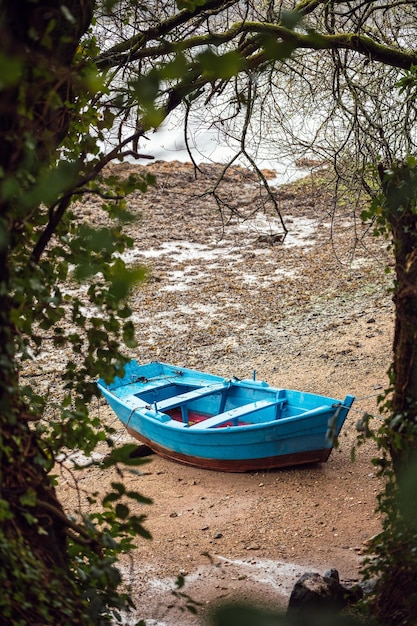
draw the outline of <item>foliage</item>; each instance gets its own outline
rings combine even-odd
[[[122,485],[123,475],[144,461],[130,458],[131,447],[113,449],[112,429],[104,427],[87,409],[96,392],[95,380],[99,374],[110,378],[126,359],[119,349],[136,345],[127,299],[132,286],[147,276],[143,267],[128,268],[123,260],[123,253],[132,242],[123,229],[128,220],[137,219],[127,211],[126,195],[134,190],[145,192],[153,177],[131,176],[122,181],[104,171],[107,162],[123,155],[123,142],[108,155],[101,150],[104,132],[112,126],[113,114],[96,109],[93,101],[107,89],[92,60],[98,51],[93,34],[87,33],[79,46],[79,39],[89,22],[82,24],[76,0],[62,5],[62,13],[47,12],[46,22],[41,20],[46,7],[40,2],[28,3],[20,21],[30,30],[19,29],[13,7],[1,10],[1,61],[8,69],[2,74],[0,113],[2,120],[0,139],[0,370],[0,462],[1,496],[0,500],[1,622],[5,624],[104,624],[112,622],[133,605],[127,591],[121,587],[121,574],[116,565],[119,556],[132,550],[135,537],[150,538],[141,509],[151,502],[136,491],[126,491]],[[107,442],[110,453],[103,464],[120,477],[112,483],[113,491],[103,498],[89,497],[90,513],[79,513],[77,519],[66,515],[56,497],[54,474],[68,450],[80,450],[88,457],[99,442]],[[27,361],[34,361],[47,344],[68,357],[56,375],[62,381],[53,394],[40,385],[37,375],[20,382]],[[85,219],[79,199],[86,195],[101,199],[99,227]],[[55,54],[54,62],[49,62],[52,48]]]
[[[359,626],[365,622],[346,611],[342,614],[336,614],[332,611],[314,610],[310,608],[305,610],[292,610],[285,613],[257,607],[244,602],[236,602],[232,604],[225,603],[216,609],[213,615],[213,626],[251,626],[255,624],[258,626],[335,626]]]
[[[373,580],[375,584],[373,592],[370,597],[365,599],[364,609],[375,618],[381,618],[381,623],[388,624],[409,623],[409,617],[415,614],[416,598],[414,582],[417,571],[417,538],[415,490],[416,490],[417,468],[415,461],[409,464],[401,474],[395,472],[390,453],[393,440],[393,428],[397,431],[394,437],[398,450],[406,449],[410,439],[414,440],[415,434],[408,429],[400,434],[397,430],[398,422],[402,420],[407,428],[407,421],[397,416],[393,419],[392,402],[392,386],[379,399],[381,414],[386,416],[384,421],[375,428],[371,428],[371,417],[366,415],[359,425],[361,432],[359,442],[371,438],[378,444],[379,456],[373,460],[378,476],[383,479],[384,487],[377,497],[377,512],[381,517],[383,530],[370,540],[362,571],[365,580]]]
[[[414,360],[414,335],[417,323],[417,307],[413,289],[409,289],[416,282],[416,269],[414,261],[416,246],[415,218],[417,211],[417,159],[411,155],[402,162],[380,171],[382,190],[373,206],[378,231],[391,236],[396,263],[395,302],[397,315],[394,348],[394,361],[389,373],[391,385],[379,399],[380,410],[384,420],[377,429],[370,429],[369,416],[362,421],[362,439],[371,438],[376,441],[380,456],[373,461],[384,484],[384,488],[378,496],[377,510],[382,518],[382,532],[372,540],[363,572],[366,578],[375,578],[376,584],[371,604],[372,614],[387,624],[410,623],[417,603],[414,581],[417,574],[417,514],[415,496],[417,484],[416,450],[417,446],[417,407],[414,389],[415,380],[410,375],[410,365]]]

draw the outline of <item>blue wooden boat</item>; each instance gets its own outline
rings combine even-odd
[[[110,406],[131,434],[161,456],[197,467],[221,471],[243,472],[253,470],[265,470],[326,461],[354,400],[350,394],[342,401],[310,393],[270,387],[266,382],[257,381],[255,376],[250,380],[229,379],[193,370],[157,362],[141,365],[132,361],[125,366],[125,374],[108,385],[102,378],[98,382],[98,387]]]

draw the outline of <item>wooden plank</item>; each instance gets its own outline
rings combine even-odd
[[[206,386],[181,394],[175,396],[171,398],[167,398],[166,400],[162,400],[156,403],[157,410],[163,412],[176,407],[179,407],[193,400],[204,397],[213,393],[224,390],[229,386],[229,383],[217,383],[212,385]]]
[[[331,405],[322,405],[320,406],[310,410],[308,410],[295,416],[297,418],[314,417],[318,415],[320,415],[327,412],[335,411],[337,407],[338,406],[334,407]]]
[[[275,406],[282,403],[282,400],[273,399],[273,400],[264,399],[249,403],[214,416],[190,427],[195,430],[203,430],[219,426],[229,421],[235,420],[237,421],[241,417],[268,407]]]

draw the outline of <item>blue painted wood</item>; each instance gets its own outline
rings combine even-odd
[[[165,412],[173,408],[180,407],[182,415],[182,421],[188,425],[188,404],[194,400],[204,398],[211,394],[224,391],[228,388],[229,384],[228,382],[216,383],[218,384],[204,386],[155,403],[155,409],[161,412]]]
[[[204,429],[217,427],[231,421],[234,426],[238,426],[238,420],[242,417],[248,417],[251,415],[268,407],[276,406],[279,401],[277,400],[271,400],[263,399],[265,400],[260,400],[234,408],[214,416],[192,426],[193,429]]]
[[[339,434],[354,399],[350,394],[342,401],[315,394],[270,387],[265,381],[249,380],[230,380],[210,374],[157,362],[141,365],[132,360],[125,369],[125,374],[108,384],[101,379],[98,383],[99,389],[119,418],[131,433],[159,453],[169,458],[201,467],[231,471],[280,467],[309,462],[318,462],[326,460],[334,444],[328,433]]]

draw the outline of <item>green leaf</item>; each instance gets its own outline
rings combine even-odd
[[[126,491],[126,496],[136,501],[141,504],[144,504],[149,505],[153,504],[153,500],[150,498],[146,497],[139,493],[138,492],[128,491],[127,493]]]
[[[0,522],[11,519],[13,519],[13,515],[10,509],[9,503],[5,500],[1,498],[0,499]]]
[[[136,284],[143,281],[147,275],[147,271],[144,267],[139,267],[132,269],[127,268],[123,262],[119,260],[116,260],[111,270],[111,274],[106,274],[110,280],[109,293],[117,300],[124,300],[128,295],[132,287]]]
[[[179,10],[187,10],[192,13],[194,12],[197,7],[202,6],[206,3],[206,0],[177,0],[177,6]]]
[[[302,15],[298,11],[294,11],[282,10],[279,17],[281,25],[288,29],[293,30],[302,20]]]
[[[17,58],[0,52],[0,91],[18,84],[21,79],[22,73],[22,62]]]
[[[101,463],[101,466],[104,468],[110,467],[119,463],[121,463],[127,466],[137,466],[145,464],[149,462],[149,460],[144,458],[136,457],[132,454],[137,450],[137,445],[133,444],[126,444],[122,446],[111,450],[110,454],[105,457]]]
[[[23,511],[23,516],[28,524],[33,526],[34,525],[38,523],[38,518],[34,516],[26,511]],[[47,534],[47,531],[41,527],[38,527],[37,531],[39,535],[40,534]]]
[[[46,170],[39,176],[37,182],[30,190],[26,192],[22,198],[22,204],[27,208],[44,203],[47,205],[51,205],[69,188],[74,184],[80,166],[78,162],[72,162],[61,160],[57,166]]]
[[[226,80],[238,74],[244,68],[244,62],[239,52],[231,51],[219,56],[210,49],[207,49],[198,55],[198,60],[205,75],[214,79],[222,79]]]
[[[185,577],[182,575],[178,575],[175,583],[178,590],[184,587],[185,583]]]
[[[117,504],[115,509],[116,515],[119,519],[127,519],[129,515],[130,510],[127,506],[121,503]]]
[[[32,488],[28,488],[24,494],[23,494],[19,497],[19,501],[22,506],[27,506],[34,507],[36,504],[37,500],[37,496],[36,491]]]
[[[159,71],[161,79],[165,80],[185,78],[188,70],[188,64],[185,55],[181,53],[177,53],[174,59],[168,63],[162,66]]]
[[[160,79],[158,73],[152,70],[149,74],[141,77],[136,80],[129,83],[130,88],[133,92],[138,102],[142,106],[146,108],[153,106],[159,91]]]
[[[120,494],[115,492],[111,492],[113,493],[106,494],[106,496],[102,499],[102,503],[104,507],[113,502],[115,502],[121,498]]]
[[[112,482],[111,485],[112,488],[120,494],[118,495],[123,495],[126,491],[124,484],[119,482]]]
[[[284,42],[277,40],[274,36],[267,34],[263,34],[258,37],[264,49],[266,57],[271,60],[283,60],[291,56],[295,49],[295,45],[290,42]]]

